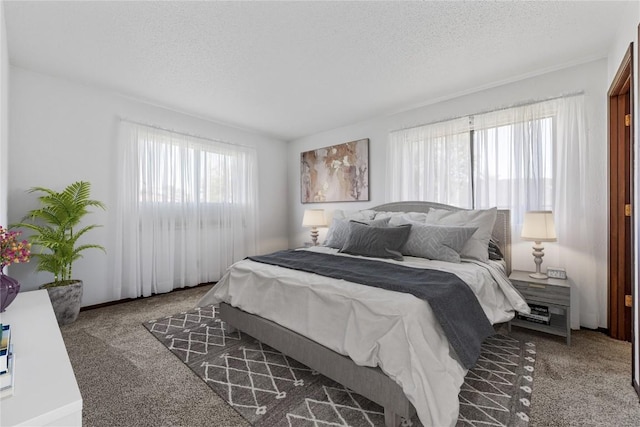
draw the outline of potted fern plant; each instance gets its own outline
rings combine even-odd
[[[15,227],[24,227],[34,232],[30,237],[32,245],[40,250],[32,250],[32,255],[37,258],[37,271],[45,271],[53,274],[55,280],[39,287],[48,291],[58,323],[62,325],[75,321],[79,313],[83,290],[83,281],[73,278],[72,271],[73,263],[82,257],[82,252],[88,249],[98,249],[105,251],[101,245],[87,244],[78,245],[78,240],[88,232],[100,225],[90,225],[82,226],[81,222],[91,207],[106,208],[102,202],[90,199],[90,182],[78,181],[69,185],[61,192],[42,187],[33,187],[28,192],[39,194],[40,207],[29,212],[20,223],[12,225]]]

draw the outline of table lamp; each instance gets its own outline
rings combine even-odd
[[[306,209],[303,218],[302,227],[311,227],[311,236],[314,247],[317,245],[318,235],[318,227],[326,227],[326,221],[323,209]]]
[[[531,211],[526,212],[521,236],[522,239],[528,241],[534,241],[533,251],[534,261],[536,265],[536,272],[529,274],[530,277],[538,279],[547,279],[547,275],[541,272],[542,257],[544,256],[542,242],[552,242],[557,241],[553,216],[552,211]]]

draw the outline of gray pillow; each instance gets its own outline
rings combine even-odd
[[[340,249],[342,248],[347,240],[350,231],[349,226],[349,222],[354,220],[344,219],[340,219],[334,218],[331,223],[329,230],[327,234],[328,236],[324,246]],[[357,221],[363,224],[367,224],[373,227],[386,227],[391,219],[389,218],[383,218],[385,219],[366,221],[367,220]]]
[[[375,218],[376,211],[372,210],[342,210],[338,209],[333,211],[331,219],[339,219],[354,220],[364,222],[376,219]],[[331,240],[332,235],[333,231],[331,227],[330,227],[325,237],[325,243]],[[329,224],[333,224],[332,222]]]
[[[350,232],[347,240],[340,252],[356,255],[360,255],[369,257],[388,258],[399,260],[403,259],[402,254],[400,250],[407,240],[412,226],[408,224],[395,227],[375,227],[353,221],[348,224]]]
[[[406,255],[456,263],[460,263],[460,253],[466,243],[477,230],[477,227],[465,227],[413,224],[407,241],[400,251]]]
[[[488,245],[497,215],[497,209],[496,207],[484,210],[467,210],[451,211],[439,209],[430,209],[428,213],[426,223],[433,224],[451,226],[469,226],[478,228],[474,234],[467,242],[461,252],[461,257],[466,258],[471,258],[486,262],[489,260],[488,251]]]
[[[504,257],[498,245],[498,241],[496,240],[492,237],[489,242],[488,248],[489,254],[489,259],[492,260],[502,260],[505,258]]]

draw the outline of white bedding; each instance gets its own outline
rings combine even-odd
[[[401,386],[424,425],[446,426],[456,424],[459,407],[458,394],[467,371],[460,365],[428,303],[409,294],[399,293],[243,259],[234,264],[217,284],[198,302],[198,306],[225,302],[233,306],[275,322],[354,360],[359,365],[378,366]],[[452,272],[457,275],[472,288],[491,324],[508,321],[514,316],[514,310],[529,312],[526,303],[504,275],[504,267],[499,263],[464,262],[457,264],[411,257],[406,257],[400,264],[420,268],[429,268]],[[326,247],[314,247],[307,250],[350,256]],[[399,261],[383,260],[394,263]]]

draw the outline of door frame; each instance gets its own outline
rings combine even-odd
[[[635,310],[635,314],[634,323],[632,331],[632,385],[639,397],[640,397],[640,376],[638,371],[640,370],[640,359],[639,344],[638,340],[640,331],[640,296],[638,292],[640,283],[638,283],[639,271],[640,266],[636,265],[634,271],[634,277],[635,281],[633,291],[633,305],[632,310]],[[636,89],[636,100],[640,100],[640,83]],[[640,43],[640,23],[638,24],[637,39],[637,43]],[[636,241],[635,251],[635,258],[638,258],[638,241]],[[640,58],[635,58],[638,62],[638,66],[636,69],[636,75],[640,69]],[[640,116],[640,114],[636,114],[633,118],[637,120]],[[638,204],[638,200],[635,201],[634,209]],[[637,175],[638,171],[636,171],[636,180],[638,179]],[[636,227],[635,231],[637,234],[638,230]],[[636,152],[636,160],[638,155]],[[636,226],[637,224],[637,216],[636,219]]]
[[[633,119],[634,115],[633,96],[633,44],[632,42],[626,52],[608,91],[609,181],[609,231],[608,276],[609,299],[608,304],[608,324],[609,334],[614,338],[632,341],[633,317],[632,313],[625,305],[625,295],[633,293],[633,273],[634,269],[633,250],[633,211],[630,216],[625,216],[625,205],[629,204],[633,206],[633,160],[634,142]],[[625,138],[627,131],[624,124],[625,114],[630,114],[631,120],[628,132],[629,139],[620,144],[620,138]],[[630,280],[631,289],[625,290],[625,284]]]

